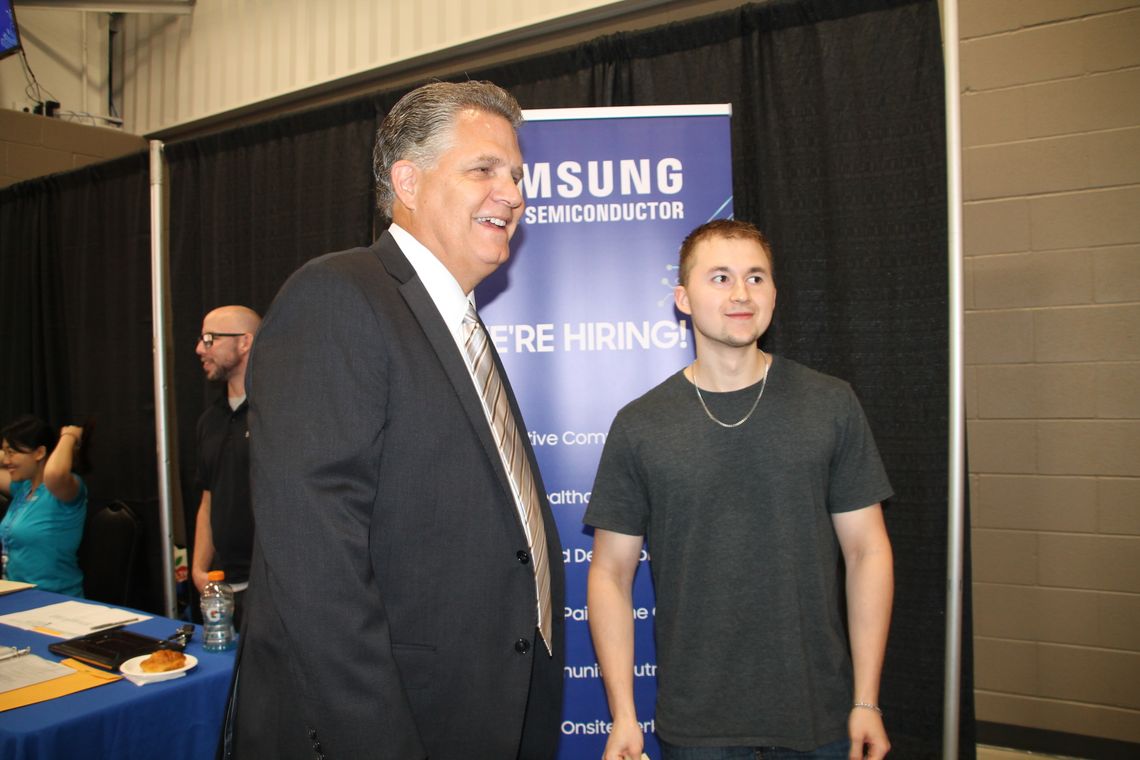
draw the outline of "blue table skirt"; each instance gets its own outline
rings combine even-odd
[[[77,758],[130,758],[134,760],[210,760],[215,754],[234,661],[234,652],[208,653],[202,649],[202,628],[198,625],[186,652],[198,658],[198,665],[184,677],[139,687],[126,679],[44,702],[0,713],[0,758],[34,758],[38,760],[73,760]],[[48,645],[60,639],[0,624],[0,645],[33,647],[31,652],[54,662],[63,659],[48,651]],[[62,595],[32,589],[0,596],[0,614],[22,611],[73,599]],[[128,630],[161,639],[172,635],[183,622],[161,617],[126,626]]]

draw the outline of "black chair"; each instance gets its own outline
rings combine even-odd
[[[84,592],[87,599],[118,605],[131,605],[133,582],[143,535],[143,526],[135,512],[121,501],[114,501],[89,510],[78,554],[79,565],[84,574]]]

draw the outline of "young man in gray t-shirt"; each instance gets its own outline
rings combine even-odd
[[[584,522],[596,529],[588,592],[591,628],[614,723],[602,760],[639,758],[644,744],[633,703],[633,627],[631,589],[643,541],[648,543],[657,598],[658,699],[656,725],[665,760],[756,756],[752,753],[781,747],[819,758],[882,758],[890,748],[877,702],[893,592],[892,556],[880,505],[892,492],[863,412],[849,384],[758,349],[758,341],[770,324],[776,297],[770,246],[758,229],[744,222],[719,220],[696,228],[682,244],[676,304],[693,322],[697,360],[618,412],[608,437]],[[841,557],[846,567],[847,616],[843,619],[837,567]]]

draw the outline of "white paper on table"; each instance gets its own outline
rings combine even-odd
[[[34,654],[27,653],[5,659],[0,662],[0,693],[50,680],[76,673],[73,669],[64,665],[47,660]]]
[[[149,619],[148,615],[118,608],[77,601],[67,601],[32,609],[0,616],[0,622],[25,630],[32,630],[45,633],[54,633],[64,638],[72,638],[105,629]]]

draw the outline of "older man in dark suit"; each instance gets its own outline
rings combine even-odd
[[[232,758],[373,758],[451,760],[549,760],[559,737],[563,652],[563,580],[559,539],[521,416],[505,374],[474,310],[473,288],[510,257],[508,245],[522,212],[522,159],[515,132],[522,115],[512,96],[490,83],[431,83],[408,94],[389,113],[379,131],[375,160],[380,205],[394,223],[371,247],[330,254],[306,264],[284,285],[263,322],[250,364],[251,477],[256,528],[254,557],[226,747]]]

